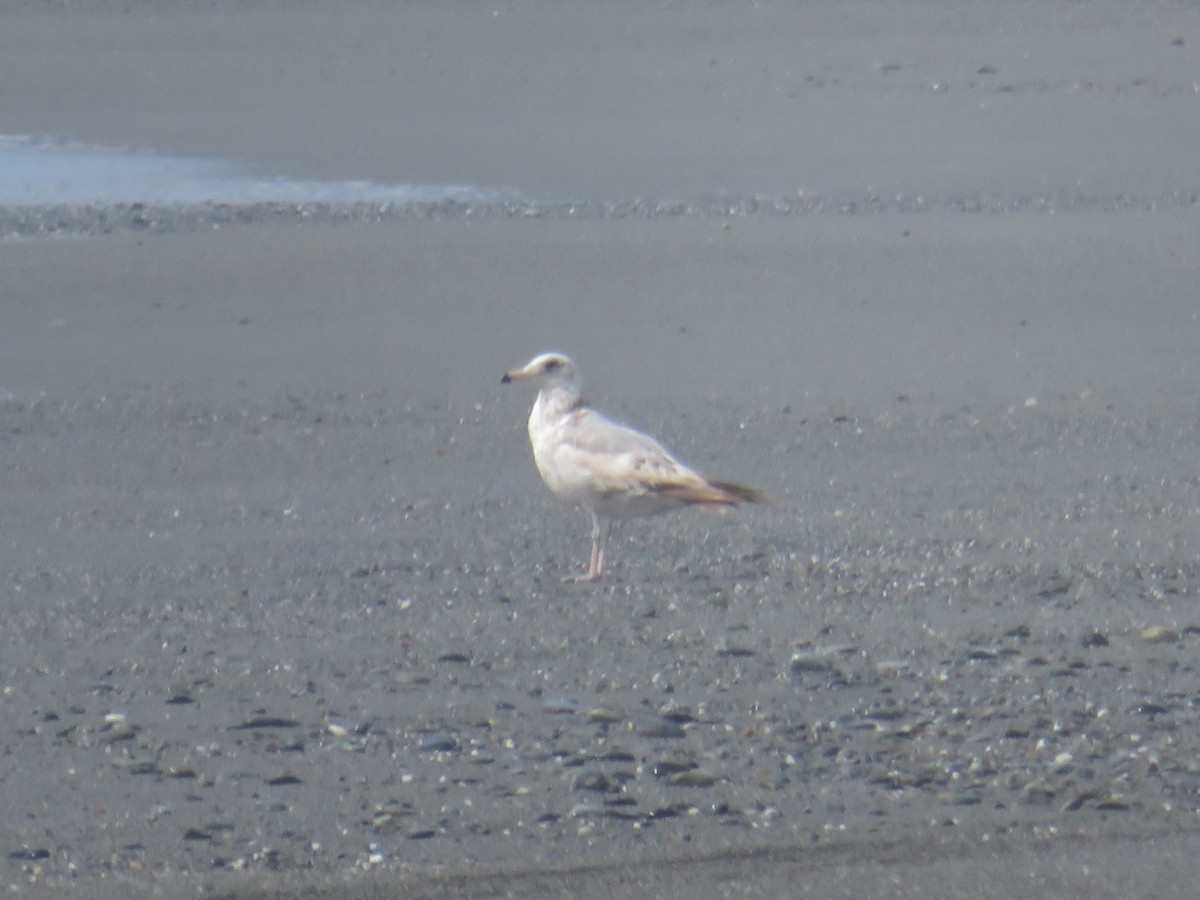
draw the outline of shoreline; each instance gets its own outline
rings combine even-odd
[[[469,202],[450,200],[427,202],[283,202],[269,201],[242,203],[214,202],[180,205],[165,205],[136,202],[107,204],[0,205],[0,235],[9,239],[56,236],[92,236],[124,232],[167,234],[186,233],[235,225],[368,224],[417,221],[438,222],[549,219],[566,221],[718,218],[736,220],[822,215],[886,215],[923,216],[941,214],[970,216],[1108,214],[1163,212],[1194,209],[1200,202],[1200,192],[1169,191],[1157,196],[1104,195],[995,197],[981,196],[936,199],[919,196],[806,196],[798,198],[717,198],[685,201],[665,200],[614,200]]]

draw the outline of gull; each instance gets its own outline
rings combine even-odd
[[[536,468],[553,494],[589,512],[592,521],[590,566],[585,574],[565,577],[564,581],[596,582],[602,577],[608,540],[615,520],[652,515],[688,506],[716,509],[735,506],[742,502],[767,503],[767,498],[756,490],[729,482],[707,479],[680,462],[652,437],[606,418],[583,403],[579,373],[573,361],[563,353],[551,352],[538,355],[523,367],[503,374],[502,383],[529,380],[540,388],[527,424]]]

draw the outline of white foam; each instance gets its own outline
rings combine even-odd
[[[324,181],[262,176],[251,165],[233,160],[166,156],[118,148],[44,140],[26,136],[0,135],[0,206],[112,205],[138,203],[165,206],[191,205],[210,202],[236,204],[266,202],[297,203],[423,203],[450,200],[461,202],[488,202],[498,195],[467,185],[421,184],[382,184],[364,180]]]

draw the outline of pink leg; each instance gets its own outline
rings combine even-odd
[[[601,522],[600,518],[593,513],[592,545],[588,571],[582,575],[564,576],[563,582],[598,582],[602,576],[606,547],[612,528],[612,521]]]
[[[612,529],[613,525],[612,521],[608,521],[603,524],[601,533],[599,537],[598,549],[595,548],[595,540],[594,542],[593,559],[589,574],[592,580],[598,581],[602,577],[607,545]]]

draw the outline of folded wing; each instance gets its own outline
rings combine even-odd
[[[584,481],[593,499],[590,505],[610,515],[619,516],[648,514],[684,505],[729,506],[744,502],[764,502],[766,498],[757,491],[728,482],[708,480],[677,460],[659,443],[647,435],[611,421],[593,410],[583,408],[572,412],[562,424],[554,452],[555,467],[582,489]]]

